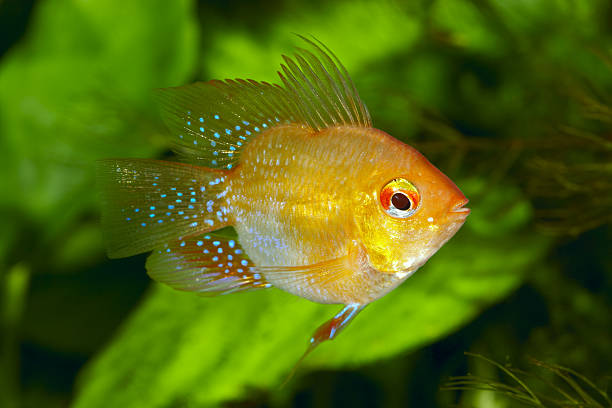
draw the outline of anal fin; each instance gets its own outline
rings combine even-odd
[[[210,233],[173,241],[154,251],[148,259],[146,265],[147,271],[151,278],[179,290],[195,292],[203,296],[213,296],[236,292],[267,288],[271,286],[262,275],[258,273],[238,242],[220,234]]]

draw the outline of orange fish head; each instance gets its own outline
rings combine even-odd
[[[379,161],[367,176],[364,173],[362,193],[356,206],[355,220],[362,244],[366,251],[370,266],[381,272],[392,273],[411,273],[421,266],[458,231],[471,211],[464,207],[469,201],[453,182],[417,151],[409,146],[394,140],[392,149],[387,149],[388,155]]]

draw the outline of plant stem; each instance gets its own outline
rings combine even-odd
[[[17,331],[22,317],[30,276],[30,269],[23,264],[16,264],[7,272],[0,275],[0,407],[15,408],[19,406],[19,345]]]

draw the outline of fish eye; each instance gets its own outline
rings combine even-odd
[[[389,215],[395,218],[407,218],[414,214],[418,209],[420,202],[420,194],[414,185],[406,179],[400,178],[396,178],[385,185],[382,189],[380,195],[380,201],[383,208]]]

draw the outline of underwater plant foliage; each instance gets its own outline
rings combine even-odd
[[[49,0],[32,2],[31,9],[23,10],[20,28],[9,12],[16,2],[0,3],[0,25],[21,33],[0,56],[0,407],[357,406],[431,406],[514,407],[522,402],[484,392],[439,390],[451,378],[473,373],[512,386],[516,384],[462,355],[467,351],[498,361],[522,361],[529,356],[545,363],[560,364],[587,376],[603,391],[612,365],[612,261],[609,254],[612,164],[612,7],[607,1],[540,0],[526,3],[489,0],[282,2],[109,1]],[[293,32],[313,35],[331,48],[347,66],[377,126],[416,148],[460,185],[473,211],[462,230],[419,271],[394,292],[370,305],[342,336],[312,352],[286,386],[279,388],[306,347],[307,335],[340,306],[315,304],[274,289],[207,299],[148,283],[143,258],[107,261],[98,222],[98,198],[94,186],[94,160],[109,157],[172,158],[151,89],[202,80],[241,77],[275,82],[281,54],[291,55],[298,41]]]

